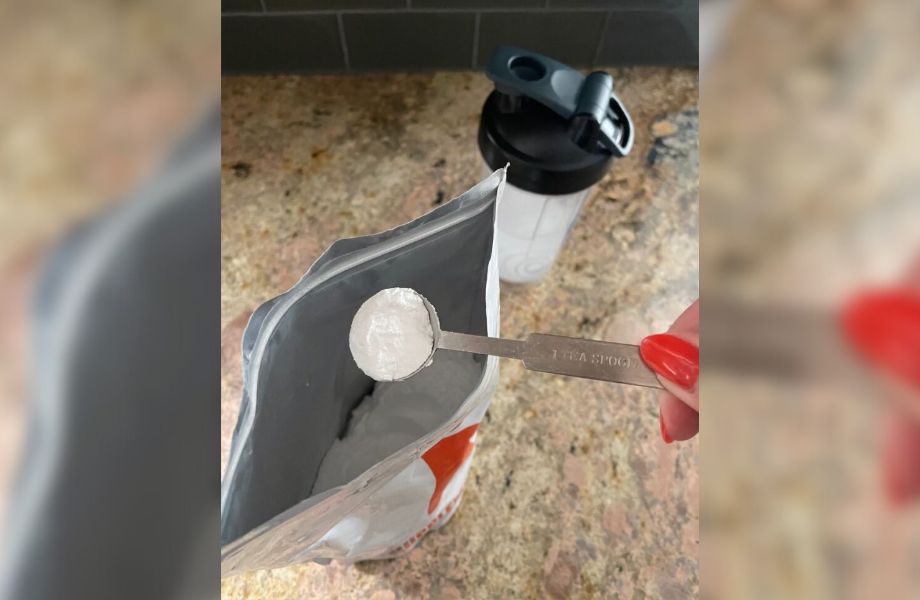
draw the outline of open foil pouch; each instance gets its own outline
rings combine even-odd
[[[445,403],[428,421],[430,428],[355,477],[328,490],[313,489],[322,461],[333,444],[348,431],[351,412],[373,391],[375,383],[358,369],[348,349],[348,335],[352,319],[362,302],[383,288],[409,287],[423,294],[437,309],[444,329],[496,337],[499,332],[499,291],[495,237],[496,208],[506,178],[503,168],[460,196],[416,220],[379,234],[334,242],[293,288],[256,309],[242,337],[244,391],[221,493],[221,574],[334,558],[348,561],[390,557],[412,548],[425,532],[443,525],[456,510],[472,456],[477,428],[498,383],[497,358],[474,357],[480,374],[469,380],[468,389],[451,391],[458,401]]]

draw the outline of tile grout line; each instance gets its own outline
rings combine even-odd
[[[592,67],[597,66],[599,61],[602,48],[604,43],[612,12],[613,11],[608,11],[605,15],[600,34],[597,44],[592,62]]]
[[[346,72],[351,70],[350,59],[348,50],[342,13],[337,13],[336,17],[338,30],[345,68]]]
[[[475,70],[477,67],[478,55],[478,48],[480,33],[481,12],[476,12],[475,14],[472,49],[472,62],[471,67]]]

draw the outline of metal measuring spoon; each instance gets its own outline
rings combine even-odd
[[[638,346],[634,345],[592,340],[531,332],[525,340],[516,340],[442,331],[436,309],[425,297],[413,290],[421,299],[429,314],[434,341],[431,355],[423,366],[405,378],[411,377],[430,364],[438,348],[521,360],[528,370],[662,389],[662,387],[654,373],[641,360]]]

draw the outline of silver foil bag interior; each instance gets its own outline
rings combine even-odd
[[[232,570],[292,562],[300,557],[296,544],[314,545],[323,528],[313,528],[311,512],[336,489],[309,497],[321,463],[334,440],[344,432],[351,410],[372,390],[374,382],[357,368],[348,348],[348,334],[353,316],[363,301],[385,287],[409,287],[418,291],[434,303],[444,330],[488,335],[489,319],[497,321],[498,288],[493,246],[497,199],[504,182],[504,170],[500,170],[464,194],[409,223],[375,235],[336,241],[291,289],[256,309],[243,335],[244,392],[221,491],[221,538],[224,572],[229,558],[251,551],[255,559],[235,558]],[[383,472],[371,475],[382,477],[395,472],[414,457],[410,456]],[[493,317],[487,316],[490,293]],[[373,486],[374,477],[361,485]],[[335,510],[343,510],[344,497]],[[488,361],[480,357],[484,371]]]

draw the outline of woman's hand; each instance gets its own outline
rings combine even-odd
[[[883,484],[890,500],[896,504],[904,504],[920,498],[920,268],[901,287],[864,293],[851,300],[843,311],[842,326],[849,341],[859,354],[876,369],[887,385],[891,398],[885,419],[881,451]]]
[[[664,334],[651,335],[643,339],[640,345],[640,355],[647,366],[654,371],[665,390],[659,397],[659,416],[661,435],[666,443],[687,440],[697,434],[699,427],[699,403],[698,386],[699,364],[699,299],[684,311]]]

